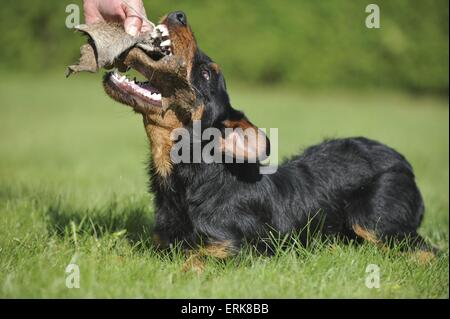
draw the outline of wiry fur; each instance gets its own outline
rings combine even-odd
[[[232,250],[236,250],[246,241],[257,242],[268,235],[269,230],[285,234],[298,232],[309,223],[309,227],[326,235],[337,235],[356,240],[360,235],[354,229],[364,229],[375,238],[386,241],[391,239],[400,240],[408,238],[422,249],[427,247],[417,232],[423,218],[424,208],[423,200],[415,182],[412,167],[401,154],[382,144],[362,137],[331,140],[309,148],[280,166],[275,174],[262,176],[259,172],[259,163],[229,164],[174,164],[170,175],[165,177],[154,174],[154,167],[150,164],[151,188],[156,198],[156,233],[167,243],[182,241],[194,245],[200,242],[206,243],[227,242]],[[224,79],[219,67],[203,53],[197,49],[192,66],[190,81],[195,89],[197,101],[201,101],[205,107],[202,116],[202,129],[213,127],[223,129],[227,121],[238,121],[246,118],[242,113],[232,108],[228,96]],[[206,81],[200,74],[206,65],[210,71],[210,80]],[[304,239],[306,231],[299,235]]]

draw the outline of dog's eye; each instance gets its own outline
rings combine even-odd
[[[204,79],[205,78],[208,82],[210,79],[210,74],[209,70],[205,69],[203,69],[201,73]]]

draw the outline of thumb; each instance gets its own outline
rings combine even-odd
[[[129,16],[125,19],[124,23],[124,27],[126,32],[132,36],[137,36],[139,33],[141,29],[142,25],[142,21],[139,17],[133,16]]]
[[[152,31],[153,30],[153,26],[146,21],[142,21],[142,24],[141,33],[147,33]]]

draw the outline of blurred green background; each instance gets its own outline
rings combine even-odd
[[[233,106],[244,111],[255,124],[263,128],[278,128],[279,159],[297,154],[306,147],[330,137],[365,136],[388,144],[406,156],[413,166],[426,206],[425,218],[419,232],[444,252],[437,260],[423,265],[412,256],[401,255],[372,246],[356,247],[345,245],[324,246],[320,251],[281,254],[269,260],[250,255],[245,261],[224,265],[210,260],[204,276],[181,273],[184,256],[165,258],[147,246],[154,217],[152,194],[148,192],[147,164],[149,157],[148,142],[139,116],[106,96],[101,85],[102,74],[79,74],[65,80],[65,67],[78,59],[80,45],[86,40],[65,27],[67,5],[81,0],[18,0],[2,2],[0,13],[1,40],[0,61],[0,223],[0,298],[74,297],[247,298],[309,298],[449,298],[448,228],[449,222],[448,0],[397,0],[375,1],[381,7],[381,29],[367,29],[365,7],[373,1],[349,0],[247,0],[145,1],[148,15],[153,21],[170,11],[181,9],[186,12],[201,48],[219,63],[225,75]],[[68,289],[65,285],[65,267],[77,256],[82,272],[81,289]],[[383,268],[381,289],[367,289],[364,283],[365,268],[371,262]]]
[[[203,0],[187,1],[145,0],[145,4],[149,18],[154,22],[169,11],[180,9],[185,11],[198,39],[201,48],[222,65],[226,77],[254,83],[288,83],[309,88],[340,87],[368,87],[400,89],[415,92],[448,93],[448,31],[449,5],[447,0],[416,1],[412,0],[381,0],[375,2],[381,7],[381,29],[367,29],[365,25],[367,0],[324,0],[320,1],[276,0],[233,0],[221,1]],[[79,45],[83,40],[65,27],[66,6],[71,3],[81,4],[82,0],[21,0],[17,1],[3,1],[0,17],[2,51],[0,49],[0,69],[29,72],[34,71],[60,70],[77,59]]]

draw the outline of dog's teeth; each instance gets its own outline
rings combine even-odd
[[[162,36],[168,35],[168,30],[167,26],[166,26],[162,24],[160,25],[158,25],[155,29],[159,32],[160,32]]]
[[[166,41],[161,42],[160,46],[163,47],[167,46],[167,47],[171,45],[171,43],[170,39],[168,40],[164,40]]]

